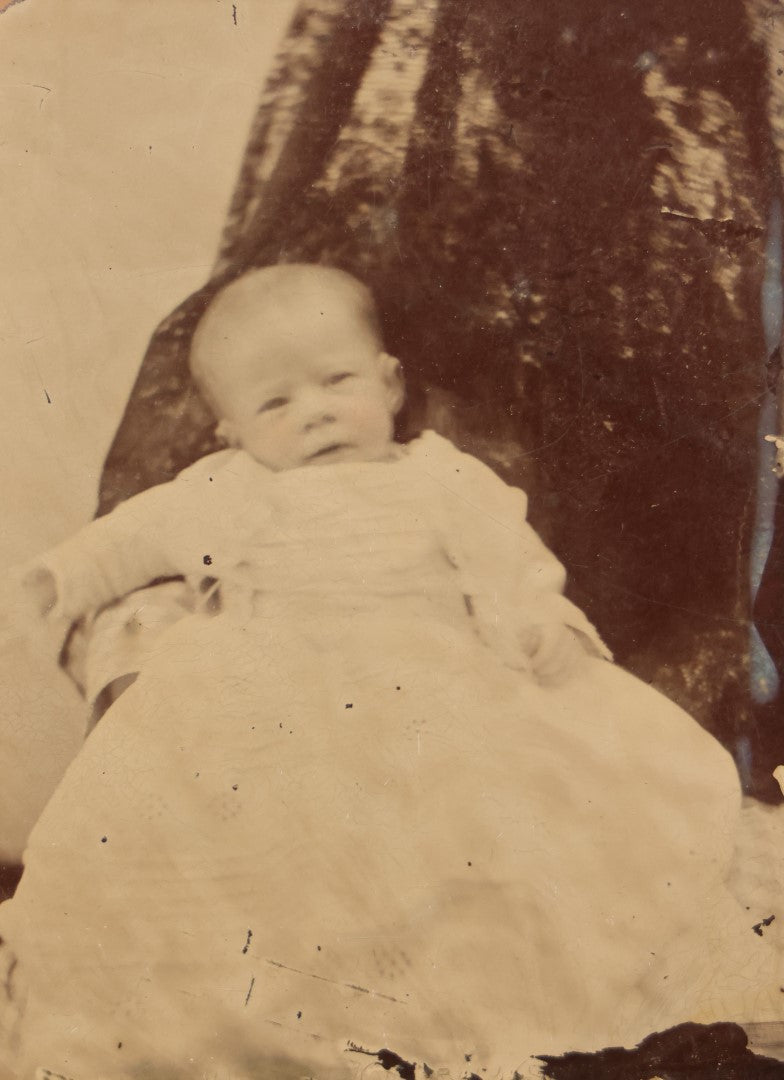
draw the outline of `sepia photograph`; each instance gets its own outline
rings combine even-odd
[[[784,6],[768,0],[175,0],[0,0],[0,346],[4,376],[0,428],[0,1080],[772,1080],[784,1076],[784,275]]]

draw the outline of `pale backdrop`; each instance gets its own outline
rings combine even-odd
[[[135,0],[0,0],[0,205],[0,353],[4,384],[0,401],[0,556],[7,567],[62,539],[93,514],[100,467],[152,330],[208,274],[252,117],[270,61],[296,3],[290,0]],[[4,701],[0,723],[0,857],[18,852],[28,829],[79,742],[83,720],[78,698],[33,660],[5,657],[0,663]]]

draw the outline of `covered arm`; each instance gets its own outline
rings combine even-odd
[[[521,635],[528,628],[552,624],[569,626],[580,634],[589,652],[611,659],[609,651],[585,613],[562,594],[567,580],[564,568],[527,521],[527,498],[523,492],[504,483],[493,471],[471,455],[462,454],[440,437],[430,434],[423,437],[423,464],[437,483],[445,510],[444,528],[450,558],[461,572],[464,591],[483,639],[510,659],[519,654]]]
[[[188,568],[178,564],[176,546],[172,541],[173,526],[192,516],[191,486],[179,479],[148,490],[127,500],[109,514],[90,523],[64,542],[29,562],[23,569],[22,581],[42,597],[49,588],[53,605],[50,612],[52,618],[69,622],[157,579],[185,574]]]
[[[177,576],[193,576],[203,571],[202,552],[209,551],[215,542],[214,533],[225,517],[227,487],[231,496],[234,481],[234,452],[223,451],[204,458],[179,474],[175,480],[149,489],[125,501],[109,514],[88,524],[74,536],[27,564],[26,571],[30,577],[43,573],[53,583],[56,595],[52,616],[73,620],[158,579]]]
[[[52,565],[58,582],[68,586],[60,591],[96,610],[93,616],[79,621],[70,632],[61,661],[88,701],[93,702],[109,687],[136,675],[155,651],[160,633],[195,609],[213,611],[215,587],[204,593],[205,577],[214,582],[211,553],[225,541],[214,534],[222,522],[234,521],[236,514],[226,514],[227,497],[235,508],[238,483],[241,489],[240,506],[247,500],[248,479],[232,451],[206,456],[179,475],[173,483],[154,488],[120,506],[114,513],[85,529],[89,552],[97,546],[100,574],[93,579],[83,561],[86,552],[80,542],[72,557],[67,550],[71,541],[45,556],[42,562]],[[120,534],[110,550],[105,530]],[[186,577],[161,583],[160,578]]]

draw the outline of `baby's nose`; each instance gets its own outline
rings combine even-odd
[[[335,422],[335,418],[331,413],[324,411],[323,413],[313,416],[305,422],[304,429],[307,432],[315,429],[321,426]]]
[[[304,431],[310,431],[317,427],[334,422],[335,418],[333,411],[329,403],[322,394],[316,393],[309,396],[304,405]]]

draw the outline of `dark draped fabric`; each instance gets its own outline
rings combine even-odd
[[[99,512],[176,472],[216,446],[210,418],[187,374],[187,352],[195,322],[216,287],[249,267],[284,261],[318,261],[350,270],[374,287],[389,346],[402,360],[410,393],[400,435],[434,426],[530,492],[533,522],[570,571],[570,594],[594,619],[621,663],[680,702],[737,754],[748,790],[773,798],[770,770],[784,758],[778,707],[754,708],[749,691],[750,551],[759,450],[758,415],[766,390],[760,296],[769,205],[778,185],[776,134],[771,125],[769,61],[774,51],[761,0],[747,9],[739,0],[667,0],[631,5],[613,0],[561,0],[557,5],[517,0],[313,0],[303,3],[280,50],[251,134],[212,279],[159,326],[147,352],[102,477]]]

